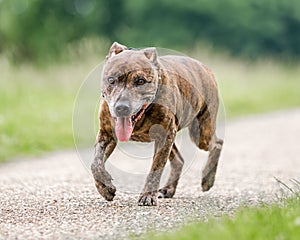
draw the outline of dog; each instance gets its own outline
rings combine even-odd
[[[145,206],[157,206],[157,198],[171,198],[175,193],[184,163],[183,159],[175,144],[175,137],[177,132],[184,128],[188,128],[190,137],[199,149],[209,152],[208,160],[202,172],[202,190],[207,191],[214,185],[215,177],[219,159],[224,141],[216,136],[216,121],[219,103],[217,83],[212,72],[204,65],[198,61],[189,57],[172,55],[158,56],[156,48],[132,49],[115,42],[111,47],[105,61],[102,72],[102,99],[99,112],[100,125],[95,144],[95,155],[91,167],[97,190],[107,201],[112,201],[115,195],[116,189],[112,182],[112,178],[105,168],[105,163],[115,148],[118,141],[123,142],[130,141],[149,142],[154,141],[154,154],[151,169],[146,179],[144,188],[138,199],[138,205]],[[167,160],[169,160],[171,169],[167,184],[159,190],[160,179]]]

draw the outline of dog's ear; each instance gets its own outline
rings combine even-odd
[[[114,42],[111,46],[110,51],[109,49],[109,53],[106,57],[106,61],[107,60],[115,55],[116,55],[127,49],[127,47],[118,43],[119,42]]]
[[[148,48],[144,49],[144,53],[147,58],[155,64],[157,64],[157,52],[156,48],[152,47],[153,48]]]

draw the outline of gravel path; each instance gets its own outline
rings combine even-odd
[[[120,169],[113,175],[118,191],[114,202],[107,202],[96,192],[91,175],[86,169],[75,152],[67,152],[55,153],[42,158],[15,161],[0,165],[0,239],[120,239],[133,235],[139,235],[150,229],[155,230],[165,230],[176,227],[194,219],[204,220],[211,215],[216,216],[233,213],[239,205],[254,205],[264,202],[276,201],[282,194],[283,189],[274,178],[275,177],[292,186],[290,179],[300,180],[300,149],[298,145],[300,137],[300,109],[289,111],[279,112],[266,115],[235,120],[227,123],[224,149],[218,171],[215,187],[207,193],[202,193],[200,183],[200,170],[206,160],[207,154],[203,152],[195,150],[184,134],[181,136],[183,156],[193,160],[188,162],[174,198],[159,200],[158,207],[137,207],[138,190],[142,188],[144,174],[149,165],[148,161],[142,161],[138,162],[133,159],[128,163],[130,149],[137,146],[121,147],[115,154],[111,162]],[[118,160],[124,149],[128,150],[120,163]],[[141,181],[131,180],[133,176],[137,177]]]

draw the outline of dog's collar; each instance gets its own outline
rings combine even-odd
[[[126,50],[132,50],[136,51],[137,49],[136,48],[128,47],[127,46]]]
[[[145,110],[144,112],[146,113],[152,108],[154,103],[153,102],[150,104],[149,105]]]

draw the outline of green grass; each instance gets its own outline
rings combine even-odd
[[[204,47],[199,48],[189,54],[195,57],[210,67],[213,71],[219,84],[221,94],[223,98],[227,115],[228,118],[268,112],[283,109],[298,107],[300,106],[300,99],[299,95],[300,91],[300,70],[299,63],[287,63],[275,61],[269,59],[261,60],[254,62],[248,62],[232,58],[223,53],[215,55],[208,51],[201,51]]]
[[[276,110],[296,107],[300,107],[300,100],[299,96],[300,90],[300,83],[299,79],[300,73],[300,68],[296,66],[291,67],[273,63],[269,64],[264,63],[247,65],[241,66],[239,62],[238,64],[230,67],[231,70],[223,69],[217,70],[220,88],[225,104],[227,113],[230,118],[237,116],[262,113]]]
[[[0,57],[0,162],[16,157],[26,155],[35,155],[50,151],[74,147],[72,132],[72,111],[76,93],[81,83],[93,67],[102,60],[101,55],[92,54],[84,59],[78,59],[69,64],[53,65],[41,69],[25,64],[18,67],[12,67],[4,59]],[[300,73],[300,65],[288,66],[278,63],[264,61],[257,63],[249,63],[218,55],[202,55],[197,51],[196,58],[200,59],[214,70],[218,81],[228,118],[300,106],[300,83],[299,79]]]
[[[161,240],[187,240],[185,239],[194,240],[208,239],[213,240],[215,239],[220,240],[250,240],[285,239],[294,240],[292,239],[298,240],[300,236],[300,197],[299,195],[287,200],[282,204],[275,204],[268,206],[267,205],[260,207],[243,207],[235,213],[233,217],[225,216],[218,219],[212,218],[205,222],[194,223],[183,227],[180,229],[173,232],[159,235],[150,234],[149,237],[145,237],[145,239]]]
[[[61,149],[72,148],[73,144],[72,121],[72,113],[73,105],[76,94],[81,82],[94,65],[88,65],[80,66],[78,63],[71,65],[59,67],[48,67],[42,70],[30,66],[10,67],[2,58],[1,63],[0,84],[0,162],[19,156],[28,155],[39,155],[45,152]]]

